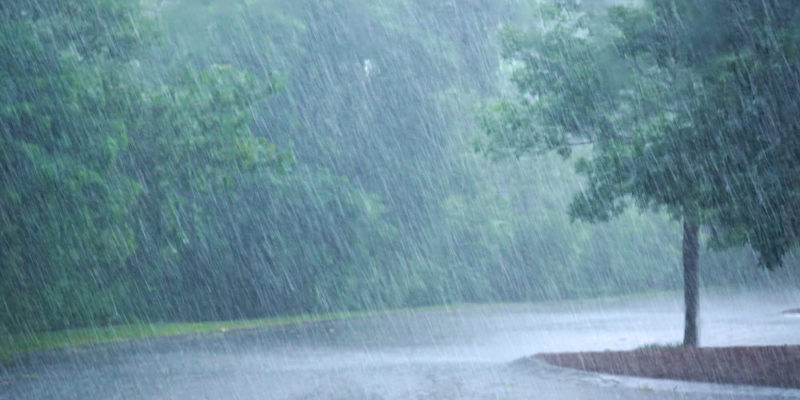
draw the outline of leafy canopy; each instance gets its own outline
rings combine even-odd
[[[587,179],[587,187],[571,202],[570,215],[587,220],[606,220],[619,214],[631,201],[643,208],[666,208],[674,217],[709,224],[716,245],[750,244],[760,255],[762,264],[771,267],[779,264],[783,255],[797,243],[798,115],[796,96],[798,92],[798,11],[789,2],[652,0],[641,7],[613,7],[603,19],[586,12],[575,3],[541,7],[541,23],[526,32],[508,29],[503,35],[504,57],[510,67],[514,95],[493,105],[481,119],[490,141],[482,150],[494,155],[536,153],[554,150],[566,157],[579,145],[591,145],[591,157],[580,158],[575,166]]]

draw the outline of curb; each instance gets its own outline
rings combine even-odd
[[[546,378],[567,381],[591,384],[606,387],[618,387],[645,391],[685,393],[692,394],[729,395],[763,397],[787,399],[800,399],[800,389],[791,389],[744,385],[724,384],[638,377],[604,374],[569,368],[556,366],[530,356],[513,361],[512,365],[523,368],[536,373]]]

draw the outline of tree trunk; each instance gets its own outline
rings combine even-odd
[[[699,277],[698,264],[699,248],[698,233],[699,229],[697,224],[691,221],[685,219],[683,225],[683,240],[682,253],[684,273],[685,326],[683,346],[688,347],[697,347],[698,343],[698,327],[697,323],[699,303]]]

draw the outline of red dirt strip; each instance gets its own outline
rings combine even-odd
[[[597,352],[537,354],[534,357],[557,366],[609,374],[704,382],[789,388],[800,388],[800,346],[747,346],[749,347],[687,348],[681,347]]]

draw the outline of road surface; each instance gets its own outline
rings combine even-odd
[[[772,396],[741,389],[722,393],[656,391],[647,385],[622,387],[594,382],[514,360],[539,352],[630,349],[647,344],[679,342],[682,332],[682,303],[678,293],[615,299],[528,304],[466,305],[445,309],[399,312],[385,315],[262,330],[223,332],[213,335],[151,339],[76,349],[37,353],[12,368],[0,371],[0,399],[462,399],[739,399],[789,396],[793,393],[776,391]],[[704,294],[701,304],[701,341],[704,346],[800,344],[800,319],[782,314],[783,310],[800,307],[800,290],[741,294]]]

